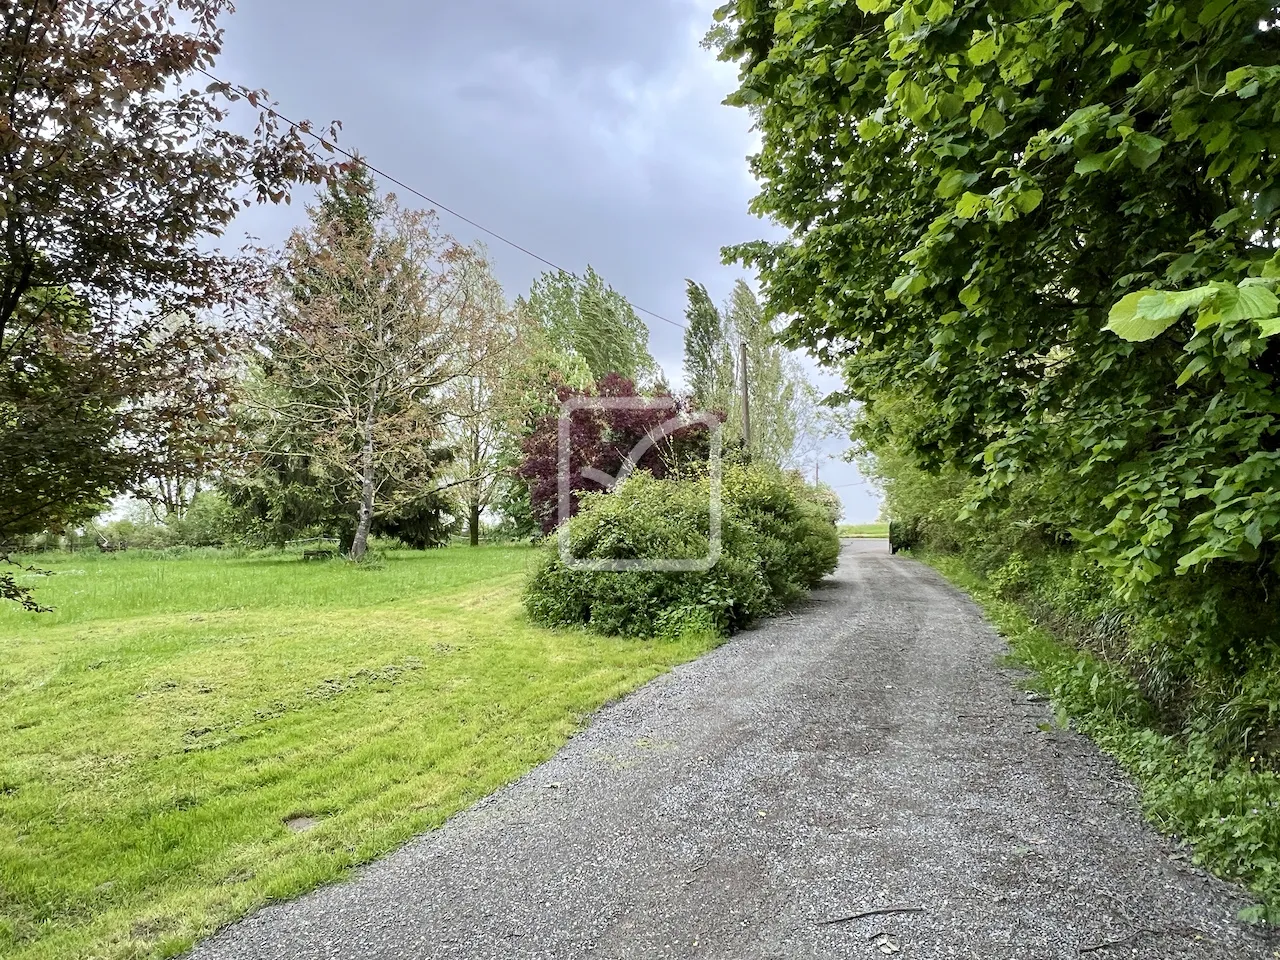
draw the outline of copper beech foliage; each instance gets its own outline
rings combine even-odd
[[[618,374],[607,374],[592,388],[558,387],[556,396],[562,408],[540,418],[522,443],[523,459],[516,474],[528,484],[534,518],[546,535],[567,518],[560,513],[560,471],[563,456],[570,491],[569,516],[577,516],[583,494],[608,489],[599,482],[600,473],[619,479],[637,448],[644,453],[633,465],[661,480],[707,461],[711,438],[705,423],[693,418],[697,412],[693,399],[660,392],[646,398],[633,381]],[[567,447],[561,451],[561,416],[567,416]],[[591,404],[592,399],[635,401],[634,405]],[[574,400],[584,403],[571,413],[562,414],[563,405]],[[682,417],[688,422],[671,430],[666,425]],[[639,444],[651,437],[655,442],[645,448]]]
[[[0,334],[12,323],[22,298],[37,289],[69,287],[97,314],[149,302],[161,313],[194,312],[245,292],[246,258],[198,247],[199,239],[221,233],[246,203],[287,201],[291,184],[318,181],[333,172],[317,155],[309,126],[283,124],[265,93],[206,82],[200,72],[212,69],[223,40],[219,17],[234,10],[228,0],[174,0],[95,3],[88,0],[10,0],[0,7],[0,161],[3,165],[3,234],[0,238]],[[225,125],[237,100],[257,113],[254,134],[236,133]]]
[[[225,404],[231,317],[263,290],[267,275],[259,256],[215,243],[241,209],[250,203],[288,201],[291,185],[329,179],[343,166],[323,159],[337,124],[322,130],[282,120],[265,93],[208,81],[224,38],[219,20],[234,9],[227,0],[126,0],[3,0],[0,11],[0,412],[0,539],[80,518],[108,495],[133,486],[180,510],[188,482],[218,445]],[[231,111],[247,109],[231,129]]]

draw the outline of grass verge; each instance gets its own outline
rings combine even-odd
[[[1194,737],[1170,737],[1153,728],[1154,715],[1135,683],[1119,668],[1060,640],[1036,623],[1021,604],[1004,598],[960,557],[948,553],[919,556],[974,599],[1010,644],[1012,660],[1034,671],[1034,687],[1050,697],[1062,726],[1070,725],[1091,738],[1124,767],[1140,786],[1144,813],[1157,828],[1192,845],[1196,862],[1220,876],[1246,885],[1261,901],[1241,912],[1242,920],[1280,924],[1280,777],[1273,771],[1254,768],[1257,758],[1225,761]]]
[[[704,651],[715,641],[635,642],[533,627],[522,612],[521,592],[531,549],[489,547],[386,555],[369,569],[279,557],[43,556],[38,564],[55,575],[39,581],[39,598],[58,609],[44,616],[0,608],[0,955],[13,960],[168,957],[189,948],[197,938],[271,900],[293,897],[397,847],[550,757],[594,709]]]

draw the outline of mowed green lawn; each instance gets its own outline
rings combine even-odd
[[[38,597],[58,608],[54,614],[31,615],[0,607],[0,956],[13,959],[172,956],[190,946],[196,938],[272,899],[294,896],[390,850],[550,757],[593,709],[707,649],[714,641],[634,642],[532,627],[519,602],[530,549],[464,547],[429,553],[394,552],[376,569],[353,568],[342,561],[308,564],[284,557],[156,559],[130,555],[39,558],[56,575],[38,582]],[[286,823],[302,816],[317,822],[308,830]]]
[[[849,538],[872,538],[887,539],[889,532],[889,523],[854,524],[844,524],[839,526],[839,536]]]

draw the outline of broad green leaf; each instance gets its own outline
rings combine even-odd
[[[1227,286],[1221,290],[1217,306],[1223,322],[1230,323],[1244,320],[1269,318],[1275,315],[1280,308],[1280,304],[1274,292],[1264,286],[1246,283],[1238,286]]]
[[[1263,319],[1258,319],[1257,324],[1263,337],[1271,337],[1280,334],[1280,316],[1276,316]]]
[[[978,125],[980,129],[987,133],[989,137],[995,137],[1003,133],[1007,125],[1006,120],[998,110],[990,109],[985,111]]]
[[[1150,339],[1162,332],[1167,326],[1156,330],[1148,335],[1144,335],[1146,328],[1138,326],[1136,322],[1137,303],[1153,291],[1141,290],[1127,295],[1115,304],[1109,313],[1109,322],[1105,328],[1127,340],[1136,341]]]
[[[1177,140],[1185,140],[1199,130],[1200,120],[1199,114],[1194,110],[1184,108],[1174,110],[1171,120],[1171,127]]]
[[[1187,253],[1174,260],[1166,270],[1166,276],[1171,283],[1179,283],[1197,264],[1200,256],[1195,253]]]
[[[970,46],[968,52],[968,58],[976,65],[984,65],[994,60],[997,53],[997,44],[994,35],[987,33],[979,34],[975,32],[975,39]]]
[[[927,285],[927,279],[922,275],[915,273],[909,273],[897,278],[886,293],[886,299],[895,300],[902,296],[909,296],[919,292]]]
[[[1204,146],[1205,152],[1209,154],[1216,154],[1223,150],[1230,144],[1236,133],[1236,128],[1231,124],[1219,121],[1203,125],[1200,131],[1200,138]]]
[[[1164,146],[1164,142],[1158,138],[1145,133],[1136,133],[1128,138],[1126,154],[1130,162],[1140,170],[1146,170],[1158,159]]]
[[[956,212],[959,217],[970,220],[989,205],[990,197],[970,192],[966,192],[957,203]]]
[[[913,121],[918,123],[929,113],[924,89],[912,79],[902,85],[899,101],[902,112]]]
[[[882,12],[888,8],[891,4],[891,0],[857,0],[857,6],[864,12],[870,14],[874,14]]]
[[[1112,62],[1110,74],[1111,79],[1113,80],[1128,71],[1133,62],[1134,56],[1133,52],[1127,52],[1115,58]]]
[[[1043,191],[1038,187],[1032,186],[1021,191],[1016,198],[1015,203],[1020,212],[1025,214],[1033,211],[1041,204],[1043,197]]]
[[[1260,219],[1269,218],[1280,206],[1280,185],[1273,185],[1259,192],[1254,201],[1254,216]]]
[[[1209,26],[1216,20],[1230,7],[1234,4],[1237,0],[1207,0],[1200,12],[1196,22],[1204,26]]]
[[[1111,309],[1106,329],[1131,342],[1142,342],[1151,340],[1163,333],[1187,310],[1202,303],[1216,292],[1211,286],[1188,291],[1175,292],[1144,290],[1133,292],[1123,298]]]
[[[1246,66],[1229,71],[1226,76],[1226,81],[1224,90],[1229,92],[1239,90],[1255,72],[1253,66]]]
[[[1229,226],[1238,220],[1243,216],[1243,211],[1238,207],[1230,210],[1216,218],[1212,223],[1212,227],[1218,230],[1222,230]]]
[[[949,198],[955,195],[978,179],[977,174],[956,169],[952,169],[945,174],[940,181],[936,193],[943,198]]]
[[[1184,385],[1208,367],[1209,363],[1209,357],[1202,355],[1197,355],[1188,364],[1177,379],[1176,385],[1180,387]]]
[[[1186,311],[1199,307],[1220,293],[1220,289],[1212,284],[1185,291],[1154,291],[1138,301],[1135,318],[1141,320],[1147,320],[1157,323],[1166,321],[1173,322],[1183,315]]]
[[[934,0],[925,15],[927,21],[934,23],[944,20],[950,16],[954,9],[954,4],[953,0]]]
[[[875,139],[884,129],[884,124],[872,118],[868,117],[860,121],[858,125],[858,131],[859,135],[863,140],[867,141]]]
[[[1204,331],[1222,322],[1223,316],[1215,306],[1201,310],[1197,317],[1195,325],[1197,331]]]
[[[1086,174],[1108,169],[1114,155],[1110,152],[1105,153],[1097,153],[1084,157],[1075,164],[1074,172],[1078,174]]]
[[[939,114],[942,118],[947,119],[957,116],[964,108],[965,103],[964,99],[959,93],[951,92],[944,92],[937,99],[937,105]]]

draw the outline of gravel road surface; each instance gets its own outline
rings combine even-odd
[[[907,557],[891,557],[884,541],[847,541],[836,577],[793,615],[770,621],[601,712],[557,757],[482,803],[345,882],[263,911],[215,936],[192,955],[199,960],[312,960],[316,958],[723,958],[1075,958],[1275,958],[1280,947],[1233,918],[1248,901],[1239,890],[1202,874],[1172,842],[1158,836],[1141,820],[1132,787],[1116,766],[1075,733],[1043,729],[1050,709],[1022,691],[1020,674],[999,665],[1003,645],[972,604],[931,570]],[[889,907],[919,911],[840,919]]]

